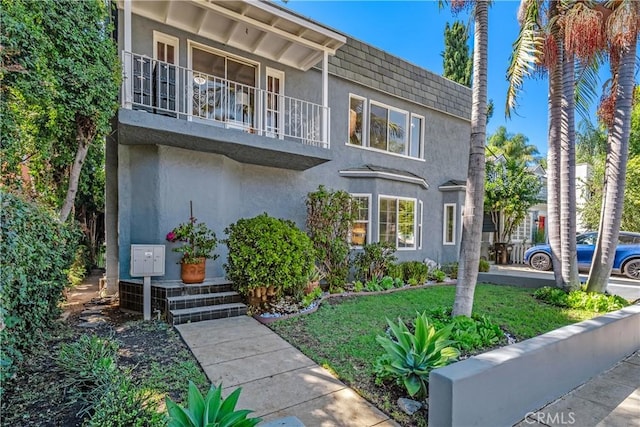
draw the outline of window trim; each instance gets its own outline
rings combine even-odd
[[[453,246],[457,244],[456,240],[457,228],[456,230],[457,224],[456,203],[445,203],[443,210],[443,245],[448,246]],[[451,241],[447,240],[448,222],[447,208],[453,208],[452,217],[453,224],[451,228],[452,232]]]
[[[419,200],[415,198],[398,196],[382,194],[378,194],[378,198],[377,213],[378,213],[376,226],[378,242],[380,242],[380,208],[381,204],[380,202],[382,198],[393,199],[399,202],[401,200],[410,201],[414,201],[414,215],[413,222],[414,242],[413,247],[404,247],[402,248],[398,247],[398,243],[399,229],[398,225],[399,217],[399,203],[396,205],[396,222],[395,245],[396,251],[413,251],[418,250],[417,241],[417,209]]]
[[[418,213],[419,214],[417,227],[418,229],[417,240],[418,238],[418,245],[417,249],[420,250],[422,249],[423,241],[422,237],[423,227],[423,223],[424,209],[423,202],[422,200],[418,200],[418,204],[419,208]]]
[[[410,113],[409,124],[409,129],[411,126],[413,117],[419,118],[421,121],[420,138],[418,152],[418,157],[413,157],[408,153],[408,157],[416,159],[424,159],[424,148],[425,142],[424,144],[425,136],[425,117],[421,115],[414,113]],[[411,142],[412,142],[410,137],[409,140],[408,152],[410,153]]]
[[[367,146],[372,149],[378,151],[400,155],[406,157],[411,157],[407,154],[408,152],[408,144],[409,138],[407,133],[410,123],[410,112],[405,110],[382,103],[382,102],[369,99],[369,114],[367,118],[367,122],[369,125],[367,131],[367,139],[368,143]],[[387,109],[387,123],[390,121],[389,116],[391,111],[394,111],[405,114],[404,133],[404,143],[405,149],[403,153],[396,153],[389,150],[389,143],[390,137],[389,132],[389,128],[387,125],[387,136],[386,141],[387,149],[385,150],[378,149],[370,146],[370,116],[372,109],[373,105],[383,108]]]
[[[366,129],[368,129],[368,105],[367,98],[353,93],[349,93],[348,102],[348,112],[351,108],[351,99],[353,98],[362,101],[363,105],[363,109],[362,116],[363,114],[362,129],[362,138],[361,145],[350,144],[350,137],[349,132],[350,128],[349,123],[350,118],[351,117],[347,116],[347,131],[346,144],[350,146],[363,148],[367,146],[368,142],[367,134]]]
[[[245,63],[243,64],[254,67],[256,71],[255,78],[254,87],[259,88],[261,76],[261,70],[260,63],[241,56],[235,55],[223,50],[217,49],[190,39],[187,39],[188,70],[193,70],[192,59],[193,59],[193,55],[192,51],[194,47],[209,53],[225,57],[225,59],[231,59],[237,62]],[[227,70],[226,69],[227,65],[225,63],[225,75],[224,79],[228,81],[226,74]]]
[[[173,65],[179,65],[180,60],[179,51],[179,38],[153,29],[153,60],[159,60],[157,54],[157,43],[160,42],[173,46],[175,50],[174,55],[175,60]]]
[[[354,198],[355,197],[367,197],[368,203],[367,209],[368,209],[367,221],[368,227],[365,244],[371,244],[372,224],[371,216],[372,214],[372,193],[349,193],[350,197]],[[349,245],[351,249],[362,249],[364,245],[351,245],[351,229],[349,232]]]

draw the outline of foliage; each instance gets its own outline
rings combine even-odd
[[[452,279],[456,279],[457,277],[458,269],[459,265],[458,262],[449,262],[451,263],[443,264],[441,267],[442,271],[444,271],[447,276]]]
[[[470,88],[471,84],[472,57],[469,52],[468,39],[468,28],[460,21],[455,21],[451,27],[447,21],[444,32],[444,40],[445,50],[440,54],[443,58],[443,75],[444,77],[457,82]]]
[[[218,243],[215,232],[207,227],[205,223],[198,223],[196,217],[190,217],[188,222],[180,224],[166,235],[166,240],[173,243],[178,241],[186,243],[181,246],[172,248],[174,252],[182,253],[183,257],[180,263],[191,264],[195,264],[199,263],[201,258],[215,259],[219,256],[213,253]]]
[[[377,359],[377,370],[382,378],[391,377],[396,379],[403,384],[410,396],[426,397],[428,390],[428,377],[431,370],[444,366],[454,361],[459,355],[459,351],[451,346],[454,342],[449,339],[451,327],[445,327],[437,330],[429,320],[427,314],[423,312],[417,316],[414,322],[414,333],[410,332],[406,324],[400,318],[397,325],[388,319],[387,320],[390,329],[391,337],[379,336],[375,340],[385,349],[386,353]]]
[[[89,415],[86,425],[115,427],[120,426],[153,426],[162,424],[162,417],[157,410],[157,403],[151,398],[151,394],[140,389],[133,384],[130,372],[124,372],[117,368],[117,352],[119,347],[116,341],[83,334],[77,341],[67,344],[62,344],[56,358],[56,362],[65,372],[64,382],[68,394],[82,403],[82,407],[78,415]]]
[[[479,264],[479,272],[489,272],[490,268],[490,265],[488,261],[484,259],[480,259]]]
[[[585,292],[584,288],[572,291],[568,293],[561,289],[546,286],[538,289],[534,293],[534,297],[553,305],[561,307],[566,307],[596,312],[608,312],[618,310],[629,305],[628,300],[616,295],[608,295],[592,292]]]
[[[362,292],[364,289],[364,284],[360,281],[355,281],[353,285],[354,285],[354,292]]]
[[[308,236],[296,227],[292,221],[273,218],[264,213],[250,219],[241,219],[224,230],[228,237],[225,241],[228,247],[228,262],[224,265],[228,278],[233,281],[238,290],[245,294],[249,289],[273,286],[279,294],[285,291],[296,295],[307,284],[307,280],[314,267],[314,256],[313,246]]]
[[[320,298],[322,295],[322,289],[319,287],[315,287],[311,292],[303,297],[302,302],[303,307],[307,307],[311,305],[315,300]]]
[[[604,187],[604,157],[592,159],[592,173],[584,188],[585,203],[580,210],[581,218],[585,227],[589,229],[598,229],[600,220]],[[624,194],[624,205],[622,213],[621,230],[640,230],[640,154],[629,158],[627,165],[626,182]]]
[[[365,281],[382,278],[387,272],[388,266],[393,264],[396,260],[395,253],[396,249],[391,243],[385,242],[377,242],[369,244],[364,244],[362,251],[357,253],[354,258],[354,264],[356,272],[356,277]]]
[[[400,264],[402,268],[403,273],[402,278],[405,282],[410,284],[414,286],[423,284],[427,281],[429,273],[429,269],[427,265],[422,262],[418,261],[407,261]]]
[[[56,208],[71,209],[63,200],[73,202],[82,164],[91,143],[95,140],[101,141],[110,131],[110,120],[116,110],[120,75],[116,45],[111,36],[108,7],[101,1],[44,0],[36,2],[24,0],[2,0],[2,33],[0,40],[2,47],[2,111],[7,113],[1,119],[3,184],[19,191],[23,191]]]
[[[451,325],[451,339],[456,342],[452,345],[464,352],[476,351],[496,345],[504,340],[504,334],[498,325],[492,322],[488,316],[474,314],[470,317],[462,316],[451,317],[451,310],[444,308],[437,308],[427,312],[429,317],[433,322],[436,328],[443,327],[447,325]]]
[[[2,383],[15,371],[15,363],[21,359],[22,353],[42,337],[60,315],[59,303],[63,298],[63,290],[67,285],[67,273],[73,262],[80,234],[72,225],[59,223],[52,212],[12,194],[0,192],[1,207],[0,212],[0,259],[2,259],[2,273],[0,277],[0,338],[2,344],[0,351],[0,379]]]
[[[444,281],[446,277],[446,273],[440,269],[436,268],[429,271],[428,277],[430,281],[431,280],[438,282],[442,282]]]
[[[388,275],[395,279],[396,278],[404,279],[404,276],[403,263],[390,263],[387,265],[386,274]]]
[[[85,425],[89,427],[143,427],[162,426],[166,425],[164,414],[158,411],[158,405],[150,391],[143,390],[135,386],[128,374],[118,370],[112,378],[109,386],[94,405],[92,414]]]
[[[188,407],[184,407],[167,398],[166,403],[170,418],[169,423],[169,427],[191,427],[208,426],[231,427],[250,427],[254,426],[260,422],[261,418],[246,418],[253,411],[247,410],[235,410],[236,405],[242,388],[237,388],[226,398],[222,398],[222,383],[217,387],[212,385],[206,396],[203,396],[193,382],[189,382]]]
[[[336,287],[342,287],[346,282],[349,271],[349,252],[348,235],[355,217],[350,195],[344,191],[330,191],[320,184],[317,191],[308,193],[306,201],[307,211],[306,227],[315,250],[315,257],[318,261],[329,285],[330,290]]]
[[[536,146],[529,143],[529,139],[522,133],[515,134],[508,133],[506,127],[500,125],[493,134],[489,136],[487,146],[487,155],[496,157],[503,155],[505,159],[524,164],[529,164],[533,163],[538,164],[540,159],[538,150]]]
[[[530,207],[539,202],[539,192],[542,186],[540,180],[534,175],[528,171],[524,163],[508,159],[504,162],[488,161],[486,165],[486,174],[484,207],[485,211],[490,212],[494,225],[498,225],[500,215],[502,215],[502,231],[498,237],[499,242],[508,242],[512,233],[525,217]]]

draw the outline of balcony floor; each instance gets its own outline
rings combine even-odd
[[[118,114],[118,142],[127,145],[142,145],[153,144],[170,146],[197,151],[221,154],[239,162],[300,171],[305,170],[332,160],[331,150],[288,140],[268,137],[250,133],[240,129],[229,128],[176,118],[140,110],[132,110],[120,108]]]

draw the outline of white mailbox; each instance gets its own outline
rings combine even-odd
[[[143,277],[143,314],[144,320],[151,320],[151,276],[161,276],[165,274],[165,245],[149,245],[135,244],[131,246],[131,262],[130,275],[133,277]]]
[[[135,244],[131,246],[131,264],[130,275],[133,277],[140,277],[163,276],[165,273],[165,245],[147,245]]]

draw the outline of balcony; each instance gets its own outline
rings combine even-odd
[[[329,141],[329,109],[318,104],[294,98],[153,59],[147,56],[123,51],[123,86],[122,109],[119,115],[120,140],[124,144],[162,144],[222,154],[241,162],[299,170],[307,169],[330,160]]]

